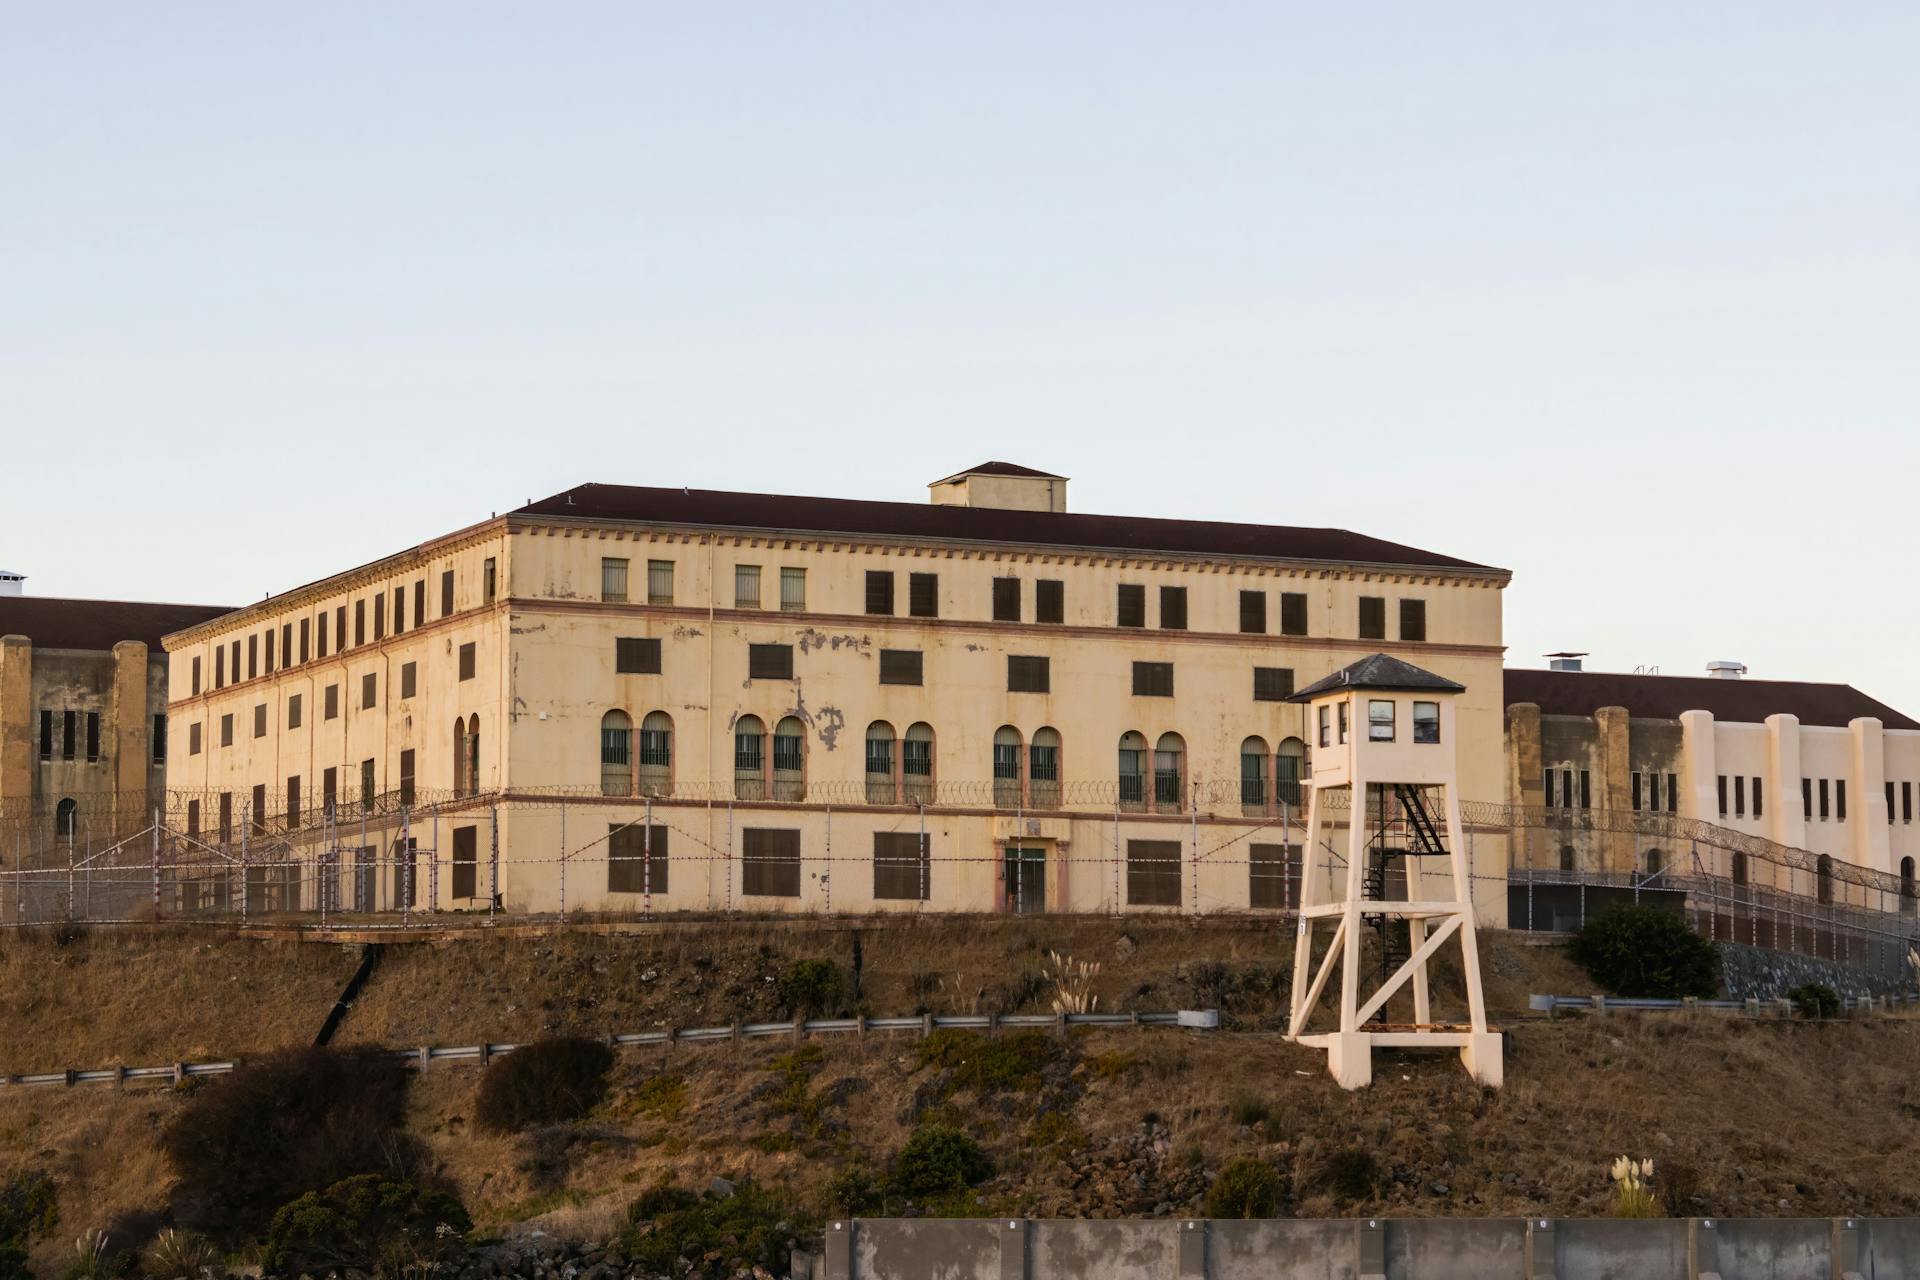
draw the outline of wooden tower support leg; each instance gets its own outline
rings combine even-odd
[[[1413,972],[1412,979],[1415,1024],[1424,1028],[1431,1025],[1427,960],[1421,960]],[[1422,916],[1408,919],[1410,952],[1417,956],[1427,936],[1426,920]]]
[[[1308,986],[1314,928],[1313,921],[1304,913],[1307,908],[1317,904],[1322,893],[1316,869],[1321,817],[1319,790],[1315,788],[1309,792],[1308,810],[1302,848],[1300,893],[1296,905],[1297,912],[1294,965],[1293,969],[1288,1038],[1293,1040],[1303,1033],[1310,1014]]]
[[[1470,1025],[1468,1043],[1460,1050],[1463,1063],[1474,1079],[1487,1086],[1499,1088],[1504,1080],[1502,1036],[1488,1030],[1477,946],[1477,935],[1471,883],[1466,863],[1464,832],[1457,785],[1445,787],[1445,806],[1450,862],[1461,921],[1459,932]]]
[[[1327,1037],[1329,1071],[1343,1088],[1358,1089],[1371,1083],[1371,1035],[1360,1029],[1358,1016],[1361,961],[1362,906],[1366,868],[1366,806],[1368,799],[1366,778],[1356,768],[1350,777],[1351,801],[1348,831],[1348,852],[1343,901],[1341,977],[1338,1030]]]

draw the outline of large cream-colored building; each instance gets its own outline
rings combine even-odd
[[[896,503],[589,484],[170,636],[169,780],[190,805],[185,822],[209,843],[309,825],[323,812],[475,794],[470,820],[440,809],[434,905],[539,911],[565,907],[679,909],[1234,910],[1285,906],[1299,837],[1297,793],[1314,740],[1291,691],[1382,649],[1463,684],[1456,712],[1464,799],[1504,799],[1501,601],[1508,572],[1340,530],[1083,515],[1068,511],[1066,478],[992,462],[934,483],[929,503]],[[1505,841],[1485,836],[1473,857],[1492,882],[1483,910],[1504,918]]]

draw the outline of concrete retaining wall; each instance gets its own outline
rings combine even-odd
[[[999,1220],[855,1220],[829,1223],[824,1258],[796,1265],[796,1280],[1545,1280],[1693,1280],[1716,1274],[1722,1280],[1844,1280],[1850,1273],[1879,1280],[1920,1280],[1920,1219],[1696,1219],[1613,1220],[1425,1219],[1211,1221],[1207,1220]]]

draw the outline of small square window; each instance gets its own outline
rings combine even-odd
[[[793,679],[792,646],[787,644],[752,644],[749,653],[749,679],[789,680]]]
[[[1050,693],[1050,659],[1046,656],[1010,655],[1008,659],[1008,692]]]
[[[467,642],[458,647],[458,681],[474,680],[476,672],[476,642]]]
[[[619,637],[616,641],[616,672],[622,674],[661,674],[661,641],[657,638]]]
[[[879,657],[879,683],[883,685],[897,685],[920,686],[923,682],[923,653],[918,650],[899,650],[881,649]]]
[[[1436,744],[1440,742],[1440,712],[1438,703],[1430,701],[1415,701],[1412,706],[1413,742],[1417,744]],[[1640,776],[1635,774],[1636,785]]]
[[[1390,699],[1370,699],[1368,705],[1368,735],[1371,742],[1393,742],[1395,735],[1395,702]]]
[[[1255,667],[1253,695],[1255,701],[1284,701],[1294,693],[1294,671],[1290,668]]]
[[[1172,697],[1174,693],[1173,663],[1137,662],[1132,663],[1132,691],[1135,696],[1155,696]]]

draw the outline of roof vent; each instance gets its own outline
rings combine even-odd
[[[1549,669],[1555,671],[1579,672],[1583,670],[1583,658],[1589,655],[1585,652],[1562,651],[1545,655],[1549,661]]]
[[[22,596],[24,592],[24,583],[26,575],[10,571],[0,570],[0,596]]]
[[[1706,668],[1709,677],[1719,679],[1736,680],[1741,679],[1749,670],[1745,664],[1728,660],[1709,661]]]

